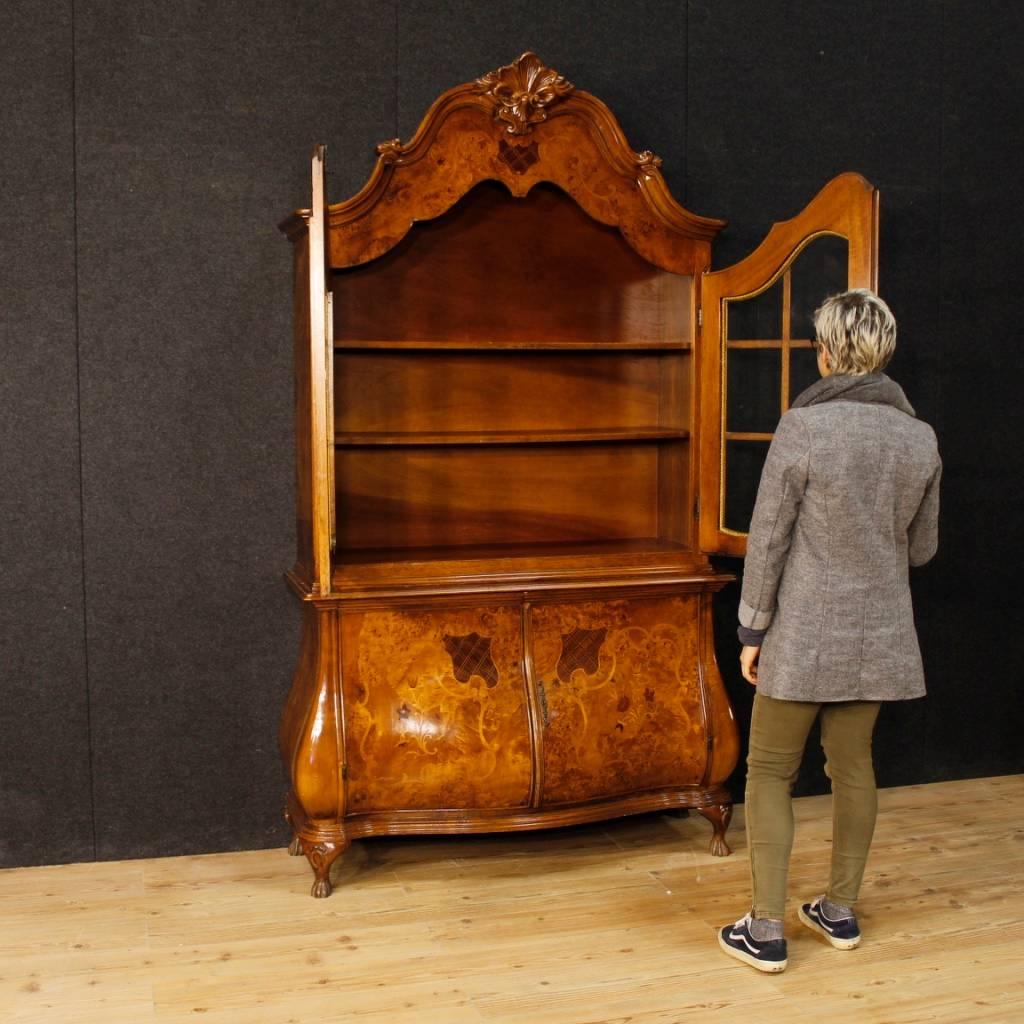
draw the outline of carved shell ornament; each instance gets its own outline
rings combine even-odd
[[[514,62],[482,76],[475,82],[479,91],[493,100],[496,105],[495,117],[508,123],[507,132],[514,135],[528,134],[533,125],[547,120],[546,108],[573,90],[574,86],[554,70],[545,66],[533,52],[527,52]]]

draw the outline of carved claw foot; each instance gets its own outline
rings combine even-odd
[[[712,824],[714,831],[710,846],[710,853],[714,856],[728,856],[732,852],[725,839],[725,832],[730,822],[732,814],[732,804],[721,804],[697,808],[699,812]]]
[[[330,870],[333,864],[345,849],[347,844],[322,841],[315,843],[308,843],[303,841],[302,846],[308,860],[315,873],[315,880],[311,890],[311,895],[315,898],[325,898],[331,895],[333,887],[330,881]]]

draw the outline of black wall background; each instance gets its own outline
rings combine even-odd
[[[812,5],[778,0],[647,0],[618,3],[466,2],[7,0],[0,11],[0,219],[5,233],[0,257],[0,865],[253,848],[285,842],[275,732],[298,645],[298,610],[280,577],[293,555],[289,250],[275,223],[307,198],[307,156],[314,141],[328,144],[331,200],[356,192],[371,170],[375,142],[411,133],[438,92],[508,62],[527,48],[615,110],[634,148],[656,150],[675,195],[694,212],[731,219],[715,253],[718,267],[749,252],[773,221],[793,216],[835,172],[858,169],[882,189],[882,291],[900,320],[900,347],[891,371],[938,433],[945,466],[941,555],[913,579],[930,692],[926,700],[888,707],[876,739],[879,783],[895,785],[1023,771],[1019,575],[1024,499],[1020,422],[1019,275],[1022,266],[1022,7],[997,0],[830,0]],[[719,601],[719,658],[744,728],[753,694],[736,672],[735,585]],[[824,792],[820,753],[810,756],[798,792]]]

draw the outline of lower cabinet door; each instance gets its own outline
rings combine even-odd
[[[346,813],[409,809],[477,809],[525,806],[529,804],[532,772],[528,702],[523,669],[521,607],[518,603],[491,607],[372,610],[342,613],[342,684],[347,772]]]
[[[534,674],[543,721],[543,804],[548,806],[668,787],[700,784],[707,764],[707,737],[698,676],[699,596],[695,594],[566,603],[537,603],[529,607],[529,633]]]

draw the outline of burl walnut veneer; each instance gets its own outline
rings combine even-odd
[[[660,809],[695,808],[713,823],[712,853],[724,856],[732,800],[724,786],[738,759],[738,729],[714,659],[712,595],[731,579],[710,564],[709,553],[743,553],[736,466],[770,440],[773,424],[734,424],[728,392],[746,350],[777,354],[779,412],[788,404],[791,373],[811,339],[795,336],[793,261],[815,238],[838,235],[848,246],[844,285],[874,284],[878,196],[858,175],[837,177],[796,219],[777,226],[749,258],[726,270],[709,274],[711,243],[724,222],[692,215],[671,198],[653,153],[632,151],[608,108],[530,55],[438,97],[410,142],[386,141],[366,187],[342,204],[326,205],[322,148],[313,152],[313,204],[281,225],[293,243],[298,551],[288,579],[305,606],[301,649],[279,736],[290,786],[286,815],[294,834],[292,853],[305,853],[315,872],[314,896],[330,895],[330,866],[352,840],[365,836],[537,829]],[[750,338],[737,305],[777,296],[779,325]]]

